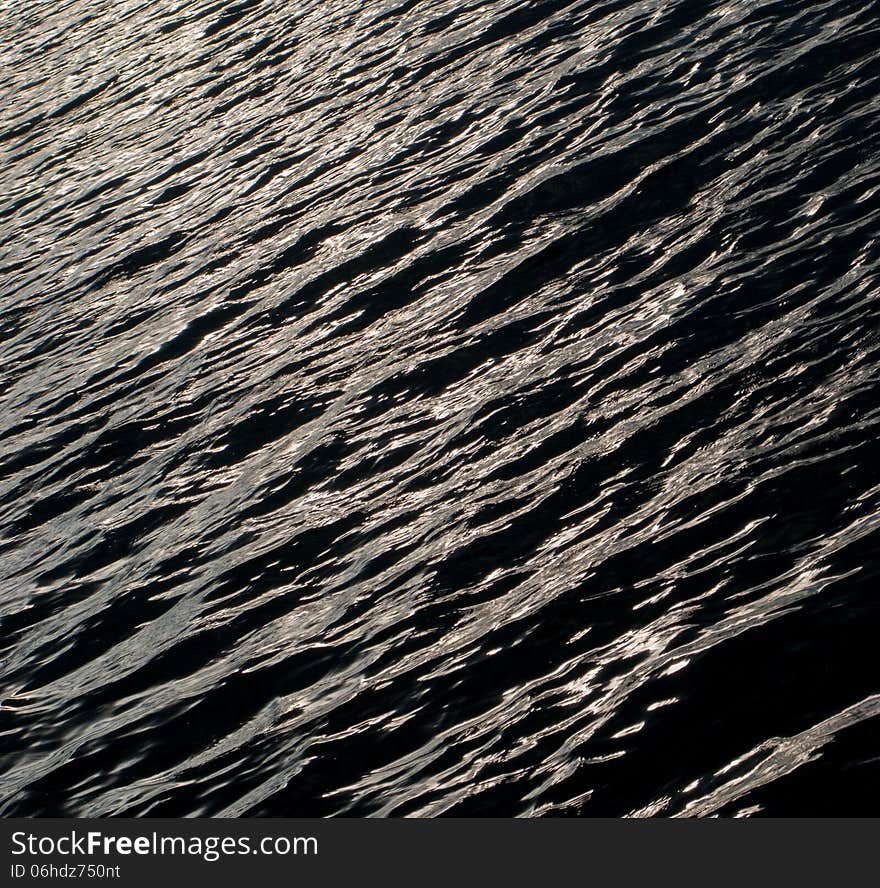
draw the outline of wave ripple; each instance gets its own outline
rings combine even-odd
[[[876,663],[880,534],[880,4],[863,0],[625,0],[35,0],[0,4],[4,84],[0,115],[0,813],[7,815],[713,815],[878,813],[880,693]]]

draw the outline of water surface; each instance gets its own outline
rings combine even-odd
[[[0,486],[0,813],[7,815],[645,815],[878,814],[880,563],[880,3],[634,0],[262,0],[33,0],[0,3]]]

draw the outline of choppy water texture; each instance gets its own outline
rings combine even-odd
[[[22,815],[586,815],[877,814],[880,795],[879,545],[880,541],[880,2],[406,0],[66,0],[0,3],[0,587],[3,762],[0,813]]]

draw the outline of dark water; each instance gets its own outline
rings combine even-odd
[[[203,0],[34,0],[0,5],[0,672],[2,676],[0,813],[22,815],[586,815],[877,814],[880,809],[880,596],[880,2],[407,0]]]

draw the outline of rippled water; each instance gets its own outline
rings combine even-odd
[[[212,0],[6,0],[0,4],[0,668],[2,676],[0,813],[23,815],[651,815],[877,813],[880,788],[880,557],[880,2],[651,0],[269,0],[231,3]]]

